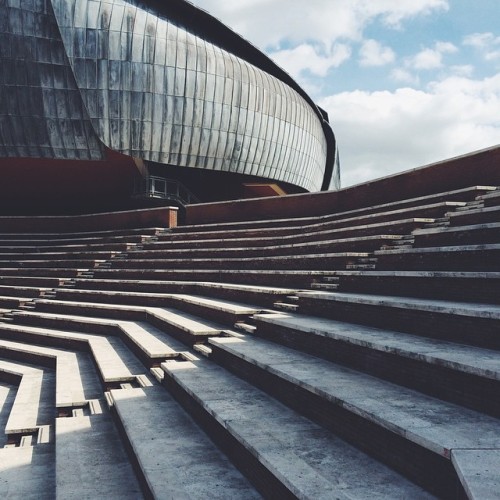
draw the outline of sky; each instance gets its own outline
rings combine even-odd
[[[329,115],[340,151],[342,186],[348,186],[500,144],[500,0],[235,0],[190,0],[196,5],[208,11],[263,51],[292,76]]]

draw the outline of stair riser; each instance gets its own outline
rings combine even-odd
[[[431,492],[443,498],[454,498],[459,486],[455,472],[450,460],[426,449],[410,441],[343,408],[334,402],[325,399],[284,379],[239,358],[234,357],[214,347],[212,358],[227,369],[265,391],[288,406],[330,430],[343,439],[388,465]]]
[[[377,254],[377,270],[401,270],[448,271],[460,271],[464,272],[469,271],[499,271],[500,251],[496,250],[485,250],[469,251],[461,253],[455,252],[449,253],[444,250],[440,253],[427,254],[395,254],[389,255]]]
[[[410,333],[426,337],[448,340],[458,343],[463,343],[476,346],[500,350],[500,338],[498,334],[500,330],[500,320],[462,316],[457,315],[391,307],[387,307],[383,305],[371,305],[317,300],[300,297],[299,304],[299,311],[304,314],[321,316],[337,320]]]
[[[245,273],[219,272],[219,270],[200,270],[194,273],[188,271],[184,272],[164,270],[157,271],[142,270],[114,269],[109,272],[98,270],[95,271],[95,277],[105,279],[130,279],[165,280],[177,280],[225,282],[240,284],[258,285],[267,286],[278,286],[305,288],[314,280],[320,280],[322,275],[315,276],[307,272],[290,274],[285,271],[281,273]],[[326,271],[324,275],[329,275]]]
[[[428,247],[451,246],[487,244],[491,244],[500,243],[500,230],[497,228],[490,228],[492,229],[476,230],[469,231],[469,230],[439,233],[429,234],[415,235],[415,240],[414,247]]]
[[[104,325],[83,321],[74,321],[76,320],[65,321],[64,318],[50,318],[31,316],[22,316],[14,315],[14,323],[30,326],[85,333],[93,335],[100,335],[107,336],[111,335],[119,337],[142,363],[147,368],[158,364],[165,359],[161,358],[148,357],[127,335],[123,335],[119,327],[110,324]]]
[[[56,370],[56,358],[37,354],[33,352],[22,351],[8,348],[2,346],[0,349],[0,357],[12,361],[17,361],[21,363],[26,363],[34,365],[46,367],[53,370]],[[9,338],[3,334],[0,329],[0,338],[12,340],[16,341],[16,337]],[[14,384],[18,385],[19,381]]]
[[[376,250],[391,240],[387,238],[379,238],[381,239],[367,240],[360,239],[354,242],[336,243],[334,241],[322,244],[316,243],[305,246],[281,247],[265,247],[254,249],[237,248],[231,249],[222,249],[218,248],[210,249],[197,249],[173,250],[166,252],[151,253],[150,251],[129,252],[128,258],[151,259],[186,258],[192,259],[197,258],[219,258],[223,257],[232,258],[267,257],[271,256],[292,255],[303,255],[328,252],[368,252]],[[275,241],[274,244],[281,242]]]
[[[252,237],[239,233],[235,234],[218,232],[201,235],[195,235],[185,234],[185,240],[179,239],[170,239],[170,235],[163,237],[159,243],[142,245],[144,249],[158,249],[222,248],[238,246],[246,247],[275,245],[277,241],[276,236],[272,234],[256,235]],[[392,235],[407,234],[426,225],[431,218],[418,221],[407,220],[387,225],[373,225],[358,227],[354,226],[328,231],[305,233],[299,231],[290,235],[278,235],[287,237],[279,239],[282,244],[293,244],[350,238],[362,236]]]
[[[233,261],[227,260],[198,260],[194,261],[186,260],[176,260],[140,261],[128,260],[111,263],[111,268],[135,268],[176,269],[213,269],[236,270],[256,270],[260,269],[267,270],[279,269],[288,270],[338,270],[345,269],[346,265],[355,263],[355,259],[343,257],[293,258],[287,259],[286,257],[273,259],[272,258],[259,260],[260,259],[237,260]]]
[[[448,279],[438,278],[373,278],[358,276],[341,277],[338,291],[348,293],[359,293],[379,295],[388,295],[454,301],[500,304],[500,280],[486,279],[468,279],[452,278]]]
[[[0,323],[0,338],[7,340],[10,340],[18,342],[24,342],[28,344],[35,344],[62,349],[67,349],[72,351],[76,350],[78,351],[91,352],[87,342],[82,340],[69,339],[65,338],[57,338],[34,334],[27,332],[13,331],[2,328]],[[55,357],[53,362],[55,363]]]
[[[77,284],[75,289],[81,289],[137,292],[152,293],[169,293],[192,294],[241,302],[271,307],[274,302],[285,297],[286,293],[281,294],[269,293],[262,291],[239,290],[235,289],[219,287],[208,287],[200,286],[195,283],[190,284],[174,283],[176,284],[160,283],[157,284],[153,283],[144,284],[136,283],[110,282],[105,284],[97,282],[88,281],[83,284]]]
[[[188,313],[226,324],[232,325],[237,321],[244,319],[247,315],[221,310],[211,309],[202,305],[192,304],[174,296],[170,297],[154,297],[150,296],[144,297],[140,297],[125,295],[119,295],[121,296],[88,293],[76,294],[66,293],[65,290],[60,290],[57,296],[58,300],[81,301],[109,304],[115,304],[152,307],[169,307],[178,309]]]
[[[417,359],[413,359],[392,353],[380,351],[311,333],[306,333],[261,321],[255,317],[256,329],[253,334],[266,339],[290,347],[369,374],[415,390],[495,416],[500,418],[500,401],[497,396],[500,389],[500,381],[488,379]]]
[[[467,213],[467,212],[458,214],[450,218],[450,226],[470,225],[491,223],[500,222],[500,210],[492,210],[488,211],[473,213]]]

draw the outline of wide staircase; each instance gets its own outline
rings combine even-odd
[[[500,190],[495,186],[474,186],[314,217],[88,232],[0,233],[0,498],[260,498],[363,498],[500,498]]]

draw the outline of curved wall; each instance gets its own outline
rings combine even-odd
[[[40,74],[38,85],[18,85],[19,76],[16,72],[9,87],[17,101],[23,101],[36,90],[41,96],[34,105],[42,108],[19,111],[18,107],[0,108],[2,124],[17,119],[17,129],[28,129],[28,116],[38,116],[40,132],[18,144],[6,137],[5,127],[0,127],[0,156],[42,156],[37,148],[45,129],[66,143],[57,151],[58,157],[77,158],[84,153],[91,158],[103,157],[99,141],[109,148],[131,156],[158,163],[251,175],[289,183],[313,191],[328,187],[336,156],[333,134],[327,139],[321,114],[299,91],[240,57],[193,33],[186,27],[153,9],[152,2],[113,0],[61,0],[21,2],[22,9],[14,7],[20,2],[7,0],[0,6],[1,34],[27,46],[24,59],[19,59],[13,51],[4,55],[12,66],[30,66],[30,57],[35,63],[31,72]],[[32,30],[25,30],[25,24],[32,25]],[[51,155],[50,147],[44,154]]]

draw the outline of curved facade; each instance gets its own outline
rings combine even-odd
[[[242,174],[290,184],[309,191],[340,187],[335,139],[323,114],[293,80],[256,49],[208,14],[183,1],[164,2],[111,0],[4,0],[0,5],[0,53],[2,69],[0,100],[0,156],[13,157],[97,160],[104,158],[106,148],[141,160],[178,167]]]

